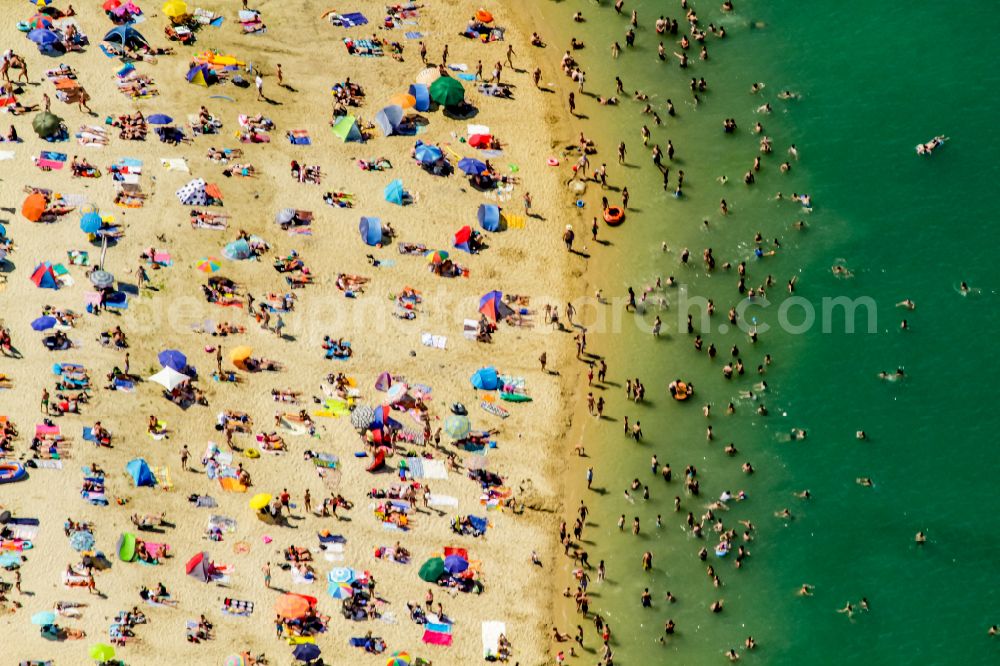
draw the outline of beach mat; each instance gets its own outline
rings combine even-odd
[[[506,633],[506,627],[505,623],[497,621],[487,621],[482,623],[482,629],[483,657],[487,658],[491,656],[497,656],[498,650],[499,636]]]

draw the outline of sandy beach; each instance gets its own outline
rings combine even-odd
[[[546,161],[554,152],[545,110],[550,99],[532,85],[529,45],[508,11],[498,4],[492,25],[506,28],[503,40],[485,44],[459,36],[478,6],[462,3],[422,7],[390,31],[380,28],[385,6],[367,0],[351,6],[371,22],[356,28],[333,27],[316,4],[254,2],[267,31],[242,35],[236,3],[200,3],[225,18],[220,26],[204,25],[190,47],[166,41],[161,8],[141,3],[145,20],[134,25],[154,47],[173,46],[175,54],[133,64],[137,72],[151,78],[157,95],[134,100],[119,91],[115,76],[123,64],[97,47],[112,24],[96,2],[79,7],[74,20],[91,45],[58,57],[43,57],[9,19],[0,30],[2,45],[24,56],[30,79],[16,99],[23,105],[41,104],[44,92],[70,132],[69,142],[45,142],[32,131],[33,114],[0,116],[0,130],[12,124],[24,142],[0,146],[13,153],[0,176],[4,226],[15,247],[4,264],[0,317],[21,357],[0,359],[9,387],[0,390],[0,413],[19,428],[6,461],[28,461],[43,389],[56,401],[54,363],[84,364],[93,387],[78,413],[49,417],[64,437],[58,466],[28,468],[27,480],[0,485],[0,505],[15,518],[38,518],[19,569],[22,593],[7,591],[0,632],[20,636],[7,658],[86,664],[90,645],[107,642],[114,616],[137,605],[147,619],[116,653],[125,664],[216,663],[245,650],[277,664],[292,663],[292,647],[275,636],[273,607],[283,591],[314,596],[319,613],[332,619],[315,640],[327,656],[381,664],[397,649],[438,664],[474,663],[483,659],[482,622],[504,622],[515,660],[528,665],[547,661],[552,558],[571,377],[542,372],[537,359],[544,350],[549,368],[558,371],[572,358],[571,336],[544,325],[543,306],[565,304],[572,267],[560,239],[563,187]],[[440,448],[400,442],[382,473],[369,474],[364,442],[348,417],[314,416],[316,432],[274,426],[276,412],[323,411],[313,400],[331,372],[350,376],[360,406],[387,402],[374,383],[383,371],[423,393],[432,432],[443,426],[455,401],[467,406],[473,430],[497,429],[485,450],[459,451],[443,433]],[[511,83],[512,100],[478,94],[475,82],[462,81],[476,114],[466,119],[448,118],[439,110],[422,111],[416,136],[387,136],[366,126],[395,93],[405,92],[422,68],[418,41],[428,44],[427,61],[436,66],[447,43],[449,65],[504,64],[502,81]],[[386,528],[367,493],[399,483],[398,466],[406,450],[444,461],[445,450],[501,476],[513,507],[482,506],[482,489],[462,468],[418,483],[430,485],[443,504],[424,509],[418,499],[407,531]],[[410,157],[415,140],[439,145],[452,164],[481,153],[467,144],[469,124],[486,126],[503,148],[490,162],[514,183],[507,194],[477,191],[460,171],[444,178],[428,174]],[[71,265],[67,252],[86,249],[92,267],[102,252],[80,229],[81,214],[88,204],[113,217],[124,235],[107,249],[104,266],[128,295],[128,309],[85,314],[89,267]],[[347,620],[327,591],[327,573],[338,566],[372,574],[381,618],[358,622]],[[481,595],[428,585],[417,576],[422,563],[449,547],[464,548],[480,573]],[[426,257],[400,254],[396,242],[366,246],[357,229],[363,214],[393,225],[399,241],[447,251],[469,274],[449,279],[429,272]],[[82,559],[62,530],[66,520],[91,523],[95,546],[112,564],[93,575],[98,594],[62,585],[62,572]],[[500,323],[489,344],[462,337],[464,320],[478,320],[480,298],[492,290],[524,296],[522,326]],[[243,65],[211,88],[186,82],[191,58],[211,48],[263,73],[263,99],[230,81],[236,73],[254,82]],[[148,377],[161,370],[159,351],[183,351],[208,405],[177,406]],[[151,129],[145,141],[124,141],[104,120],[137,111],[170,115],[189,140],[175,146],[162,143]],[[372,139],[345,143],[331,132],[332,86],[349,78],[365,90],[360,107],[351,109]],[[483,233],[488,247],[475,255],[454,249],[454,235],[486,203],[498,204],[513,223],[500,233]],[[422,643],[424,627],[411,621],[406,602],[421,604],[430,588],[451,621],[452,646]],[[48,188],[77,206],[51,224],[29,222],[21,212],[26,186]],[[31,325],[47,306],[83,315],[66,332],[74,348],[49,352]],[[295,295],[281,337],[263,327],[244,307],[247,292],[261,303],[269,292]],[[205,453],[212,442],[253,480],[246,492],[228,492],[205,474]],[[508,403],[469,384],[472,374],[486,365],[515,380],[532,402]],[[73,68],[95,114],[58,100],[44,72],[63,63]],[[58,601],[84,604],[76,617],[58,617],[58,627],[86,632],[83,639],[51,641],[41,636],[31,616],[54,609]],[[157,565],[119,561],[117,544],[122,532],[169,546],[170,555]],[[141,164],[142,207],[119,207],[110,164]],[[43,172],[31,162],[43,150],[84,157],[102,172],[100,179],[72,178],[69,167]],[[286,487],[291,496],[289,527],[262,523],[247,504],[258,492],[279,496]],[[375,35],[404,45],[401,58],[351,56],[342,40]],[[222,207],[183,205],[174,193],[197,177],[218,186]],[[270,249],[256,260],[232,261],[222,251],[242,230],[265,241]],[[293,290],[270,264],[294,251],[309,269],[313,283]],[[317,580],[303,584],[279,567],[290,545],[308,550]],[[185,575],[185,564],[201,550],[229,572],[224,581],[205,583]],[[220,275],[238,284],[240,307],[207,303],[201,285]],[[108,507],[81,499],[82,469],[94,464],[104,469]],[[261,114],[274,122],[268,143],[240,143],[239,115]],[[282,366],[278,372],[249,372],[232,364],[229,353],[242,345]],[[354,503],[339,519],[307,514],[302,499],[308,489],[314,509],[332,492]],[[247,413],[254,425],[228,445],[216,417],[226,409]],[[274,222],[285,207],[314,213],[308,233],[289,233]],[[28,278],[45,261],[67,268],[58,290],[40,289]],[[202,106],[223,125],[218,134],[192,137],[186,122]],[[471,514],[489,518],[485,536],[457,535],[450,529],[454,516]],[[276,430],[288,451],[249,458],[255,434]],[[192,229],[191,208],[227,215],[228,230]],[[407,286],[421,293],[413,320],[394,317],[396,296]],[[143,458],[160,481],[156,487],[136,487],[125,464]],[[108,146],[81,146],[74,136],[84,124],[108,128]],[[138,590],[163,582],[177,607],[143,603]],[[324,359],[323,336],[350,341],[353,354],[348,360]],[[211,640],[187,642],[186,624],[204,614],[214,626]],[[321,184],[298,182],[288,172],[291,161],[322,167]],[[126,352],[135,391],[107,391],[112,368],[124,369]],[[148,533],[136,530],[129,517],[164,513],[169,526]],[[398,178],[415,201],[403,207],[385,201],[384,188]],[[361,293],[349,299],[335,282],[341,273],[369,278]],[[384,639],[388,651],[376,656],[347,643],[368,633]],[[408,565],[375,557],[375,550],[398,542],[412,554]],[[81,435],[98,421],[111,433],[111,447],[96,446]],[[128,341],[126,350],[101,345],[99,335],[120,326]],[[253,602],[249,618],[222,613],[226,598]],[[205,536],[212,515],[233,519],[218,542]],[[338,457],[335,469],[318,467],[303,456],[306,449]],[[331,190],[354,194],[350,208],[328,206],[322,196]],[[224,165],[208,159],[209,149],[239,149],[244,155]],[[220,344],[225,374],[234,371],[240,382],[212,381]],[[146,430],[150,415],[165,424],[170,437],[155,440]],[[321,549],[318,533],[343,535],[343,549]],[[298,405],[275,402],[271,389],[301,392]],[[356,162],[385,157],[393,169],[362,171]],[[503,420],[479,407],[485,396],[508,408]],[[223,321],[246,330],[223,337],[209,334]],[[223,175],[233,163],[253,166],[254,176]],[[17,1],[11,19],[28,20],[34,7]],[[311,145],[293,145],[285,135],[306,129]],[[218,506],[203,509],[188,500],[192,495],[211,496]],[[409,430],[422,430],[407,411],[394,415]],[[427,333],[446,338],[443,349],[421,343]],[[139,256],[151,246],[161,258],[156,268]],[[206,257],[220,266],[213,274],[195,267]],[[264,588],[264,564],[270,563],[273,590]],[[534,216],[526,216],[522,199],[530,191]],[[189,472],[181,467],[181,447],[190,450]],[[141,265],[149,276],[148,286],[136,287]],[[183,160],[183,169],[168,169],[160,160]],[[506,66],[506,47],[514,46],[513,67]]]

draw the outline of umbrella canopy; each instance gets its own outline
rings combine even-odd
[[[403,108],[398,105],[391,105],[385,107],[376,114],[373,121],[380,129],[385,136],[389,136],[395,133],[399,126],[403,118]]]
[[[331,583],[328,587],[328,592],[332,598],[340,600],[353,597],[354,593],[353,587],[348,583]]]
[[[429,89],[431,99],[443,106],[448,107],[455,106],[463,102],[464,98],[464,89],[461,83],[457,80],[450,77],[441,77],[430,84]]]
[[[204,257],[197,261],[195,265],[196,269],[202,272],[209,273],[213,273],[219,270],[220,268],[219,260],[214,257]]]
[[[172,123],[173,119],[169,116],[164,114],[153,114],[147,117],[147,121],[149,124],[160,125],[164,125]]]
[[[39,13],[32,16],[29,20],[28,25],[31,30],[44,29],[49,29],[53,27],[53,23],[52,18],[44,14]]]
[[[36,44],[40,47],[45,47],[63,41],[58,32],[44,28],[40,29],[35,29],[28,33],[28,39]]]
[[[181,373],[170,367],[165,367],[161,370],[147,379],[162,386],[169,391],[171,391],[184,382],[191,378]]]
[[[23,203],[22,208],[22,215],[30,221],[35,222],[41,218],[47,206],[46,198],[41,194],[35,193],[28,196]]]
[[[170,0],[162,6],[163,14],[172,19],[178,18],[187,14],[188,10],[187,4],[182,0]]]
[[[358,405],[351,413],[351,426],[360,431],[368,429],[374,421],[375,417],[374,412],[374,408],[369,405]]]
[[[491,23],[494,19],[493,15],[488,11],[484,9],[480,9],[476,11],[475,16],[476,20],[482,23]]]
[[[467,175],[479,175],[489,170],[489,167],[483,162],[473,158],[463,158],[458,163],[457,167]]]
[[[426,86],[430,86],[435,81],[442,77],[438,69],[434,67],[429,67],[419,72],[415,78],[416,83],[425,85]]]
[[[112,287],[115,282],[115,278],[109,271],[97,270],[90,274],[90,282],[98,289],[106,289]]]
[[[314,643],[305,643],[296,646],[292,653],[294,658],[300,661],[308,662],[318,659],[321,653],[319,646]]]
[[[43,112],[36,115],[32,121],[32,126],[37,135],[42,138],[46,138],[55,134],[59,131],[62,123],[62,119],[54,114],[47,112]]]
[[[121,0],[106,0],[102,5],[102,9],[107,12],[116,9],[122,5]]]
[[[162,350],[158,355],[158,360],[163,368],[171,368],[179,372],[184,370],[187,366],[187,356],[178,350],[172,349]]]
[[[354,570],[348,567],[338,567],[331,570],[328,575],[328,580],[335,583],[350,583],[355,580],[355,574]]]
[[[223,662],[223,666],[248,666],[246,659],[243,655],[230,655],[225,658]]]
[[[412,662],[409,654],[401,651],[397,651],[388,659],[387,666],[409,666]]]
[[[274,609],[276,614],[282,618],[291,619],[300,619],[308,613],[311,605],[309,599],[301,595],[296,594],[286,593],[277,599]]]
[[[436,146],[428,144],[421,144],[415,148],[414,156],[419,163],[426,164],[431,164],[442,158],[443,154],[441,150]]]
[[[34,614],[31,618],[31,622],[36,625],[42,625],[42,626],[55,624],[56,618],[56,614],[51,611],[44,611]]]
[[[513,310],[503,301],[503,296],[502,292],[494,290],[481,297],[479,305],[479,312],[485,316],[493,323],[503,319],[509,315],[513,314]]]
[[[478,148],[489,146],[492,141],[492,136],[489,134],[472,134],[468,140],[468,145]]]
[[[414,96],[407,93],[400,93],[393,95],[390,99],[390,104],[405,108],[410,108],[414,107],[416,103],[416,99]]]
[[[249,504],[250,508],[259,511],[268,505],[272,500],[272,495],[265,493],[262,493],[255,495],[250,499]]]
[[[384,196],[386,201],[399,205],[402,205],[406,193],[401,179],[395,179],[387,185],[384,191]]]
[[[239,364],[244,362],[252,355],[252,348],[244,345],[234,348],[230,353],[230,361],[235,364]]]
[[[468,417],[464,415],[451,415],[445,421],[443,427],[445,433],[455,439],[460,439],[467,436],[471,430],[471,423]]]
[[[89,212],[82,215],[80,222],[80,227],[83,232],[87,234],[93,234],[100,230],[103,225],[103,221],[99,213],[95,212]]]
[[[386,400],[388,404],[394,404],[402,400],[406,397],[409,388],[406,383],[395,383],[387,389],[387,393]]]
[[[469,562],[464,558],[459,555],[452,554],[454,555],[448,555],[444,560],[444,567],[447,572],[453,574],[457,574],[466,571],[469,567]]]
[[[288,224],[294,219],[295,215],[295,209],[289,208],[282,209],[276,214],[275,219],[276,223],[281,224]]]
[[[226,245],[223,251],[224,256],[232,260],[244,260],[249,258],[251,254],[249,243],[244,239],[239,239]]]
[[[432,583],[436,582],[444,574],[445,570],[444,560],[438,557],[427,560],[421,567],[418,574],[421,580]]]
[[[36,319],[31,322],[31,328],[36,331],[44,331],[52,328],[56,325],[57,321],[53,316],[43,316]]]
[[[73,549],[78,552],[92,550],[95,544],[95,540],[92,533],[85,531],[76,531],[71,534],[70,539],[70,544]]]
[[[481,227],[485,230],[491,232],[496,232],[501,230],[501,215],[500,208],[494,204],[481,204],[477,212],[477,218]]]
[[[449,254],[447,251],[441,250],[436,250],[431,252],[427,255],[428,259],[428,263],[436,265],[442,263],[449,258]]]
[[[91,659],[101,662],[109,661],[115,657],[115,651],[113,646],[103,643],[100,643],[90,646],[88,653]]]

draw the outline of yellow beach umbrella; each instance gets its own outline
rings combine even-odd
[[[247,360],[252,355],[252,349],[248,346],[244,346],[235,347],[230,353],[230,360],[235,364],[241,363]]]
[[[251,508],[258,511],[262,509],[270,503],[272,499],[272,495],[264,493],[260,493],[252,497],[249,502],[250,509]]]
[[[188,14],[188,8],[186,2],[183,0],[169,0],[163,5],[162,9],[163,13],[168,17],[172,19],[180,17]]]

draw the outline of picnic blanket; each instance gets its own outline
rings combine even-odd
[[[424,643],[445,646],[450,646],[453,640],[452,631],[452,624],[440,618],[434,614],[427,614],[427,623],[424,625],[425,629],[422,639]]]
[[[496,621],[487,621],[482,622],[481,629],[483,648],[483,658],[497,657],[499,648],[499,637],[506,633],[506,626],[504,622]]]

